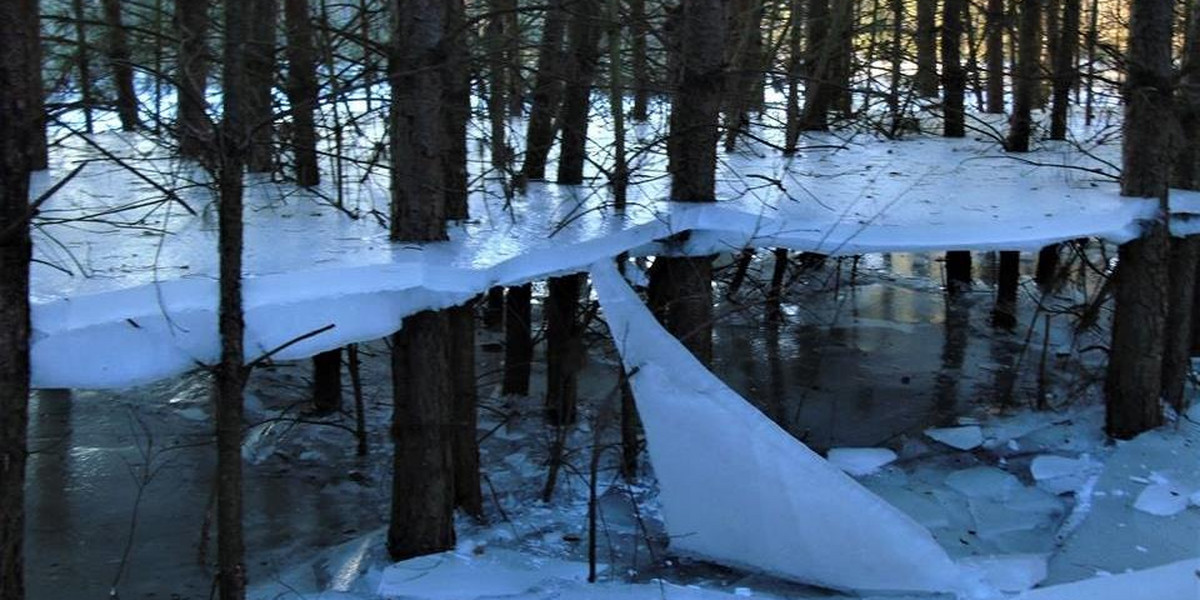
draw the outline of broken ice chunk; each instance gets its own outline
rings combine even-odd
[[[864,476],[876,472],[882,467],[896,460],[897,456],[894,451],[884,448],[848,448],[830,448],[826,459],[831,463],[852,476]]]
[[[1189,500],[1183,492],[1166,483],[1157,483],[1148,486],[1140,493],[1134,504],[1135,509],[1157,516],[1170,516],[1178,513],[1186,509]]]
[[[1016,490],[1022,487],[1016,477],[1002,470],[992,467],[975,467],[953,472],[945,480],[946,485],[968,497],[1001,500],[1005,499]]]
[[[1030,467],[1031,474],[1037,482],[1038,487],[1055,494],[1061,494],[1076,491],[1092,476],[1098,473],[1102,468],[1101,464],[1092,460],[1086,454],[1077,459],[1054,455],[1044,455],[1034,458]]]
[[[982,431],[978,425],[946,428],[933,428],[925,430],[925,434],[935,440],[960,450],[970,450],[981,445],[983,441]]]

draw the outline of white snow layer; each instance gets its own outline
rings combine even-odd
[[[1200,559],[1189,559],[1157,567],[1115,575],[1105,575],[1065,584],[1036,589],[1017,596],[1015,600],[1194,600],[1200,597]]]
[[[755,568],[788,578],[838,589],[888,591],[943,591],[963,589],[963,573],[925,528],[850,478],[767,418],[700,364],[683,345],[659,325],[610,260],[592,267],[591,276],[607,323],[625,365],[646,434],[649,455],[661,487],[660,498],[667,529],[676,550],[728,564]]]
[[[835,466],[853,476],[865,476],[876,472],[884,466],[893,462],[897,459],[897,454],[892,450],[885,448],[831,448],[827,454],[827,460]]]

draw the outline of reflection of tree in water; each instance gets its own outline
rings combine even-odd
[[[70,389],[45,389],[34,394],[31,404],[32,429],[29,446],[31,453],[28,472],[32,479],[30,491],[40,496],[40,500],[28,504],[36,510],[32,516],[38,529],[62,537],[59,543],[68,543],[72,512],[69,505],[69,495],[64,491],[69,489],[71,477],[70,464],[72,430],[71,426],[72,400]]]
[[[943,302],[945,321],[943,325],[944,340],[941,356],[941,367],[935,378],[934,391],[934,412],[939,420],[946,421],[956,417],[958,405],[958,384],[962,376],[962,372],[970,330],[970,315],[969,304],[962,298],[952,298],[946,295]]]

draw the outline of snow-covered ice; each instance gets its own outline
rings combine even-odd
[[[512,595],[528,591],[548,581],[586,581],[588,570],[587,564],[548,559],[502,549],[489,549],[479,554],[460,554],[453,551],[423,556],[396,563],[384,569],[377,590],[380,596],[421,598],[427,600],[455,600]]]
[[[1186,509],[1188,505],[1188,496],[1180,487],[1167,483],[1155,483],[1145,487],[1138,495],[1134,504],[1135,509],[1155,516],[1172,516]]]
[[[829,450],[826,457],[829,462],[852,476],[865,476],[876,472],[883,467],[895,461],[897,457],[895,452],[886,448],[833,448]]]
[[[926,435],[937,441],[960,450],[971,450],[983,444],[983,436],[981,428],[977,424],[957,427],[943,428],[932,428],[925,431]]]

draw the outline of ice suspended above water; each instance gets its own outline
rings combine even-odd
[[[659,325],[633,290],[626,284],[611,261],[594,264],[591,275],[607,323],[626,368],[646,434],[649,456],[659,482],[664,518],[675,550],[733,565],[749,567],[793,579],[838,589],[870,591],[943,591],[960,589],[961,571],[923,526],[864,488],[767,418],[698,362],[675,338]]]

